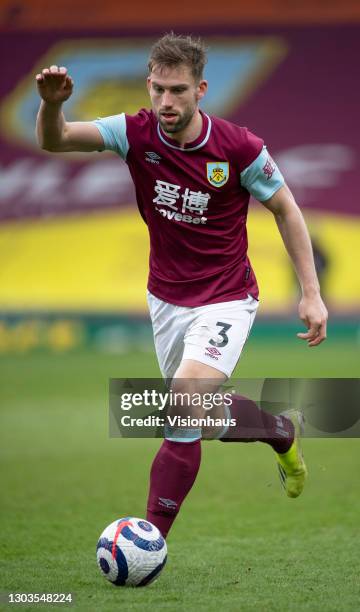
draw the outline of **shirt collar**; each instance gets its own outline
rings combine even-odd
[[[203,120],[202,123],[202,128],[200,133],[198,137],[193,141],[189,143],[185,143],[184,147],[180,147],[175,140],[167,136],[163,131],[158,121],[157,125],[157,129],[158,135],[161,141],[168,146],[173,149],[186,152],[197,150],[205,145],[209,138],[211,130],[211,125],[212,125],[210,117],[207,114],[200,110],[201,115]]]

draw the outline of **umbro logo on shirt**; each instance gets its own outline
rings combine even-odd
[[[151,163],[158,164],[160,163],[161,158],[157,153],[150,151],[149,151],[145,153],[145,160]]]

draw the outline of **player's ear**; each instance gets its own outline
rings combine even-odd
[[[200,100],[204,97],[207,91],[208,87],[208,82],[205,80],[201,80],[198,85],[197,88],[197,99]]]
[[[148,92],[150,93],[151,84],[151,80],[149,75],[147,78],[147,82],[146,83]]]

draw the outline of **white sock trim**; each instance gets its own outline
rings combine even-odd
[[[202,438],[202,432],[201,428],[185,429],[176,428],[172,428],[167,424],[165,427],[165,439],[169,441],[186,443],[189,442],[193,442]]]

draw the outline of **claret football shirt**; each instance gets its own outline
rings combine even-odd
[[[94,121],[104,140],[105,149],[118,153],[127,163],[135,186],[138,207],[150,233],[150,266],[148,284],[149,291],[162,300],[176,305],[192,307],[246,298],[248,294],[258,299],[257,283],[247,255],[248,246],[246,224],[250,194],[260,201],[267,201],[284,183],[284,179],[267,151],[262,140],[245,128],[202,112],[203,125],[199,137],[182,148],[163,132],[153,112],[143,109],[133,116],[121,114]]]

